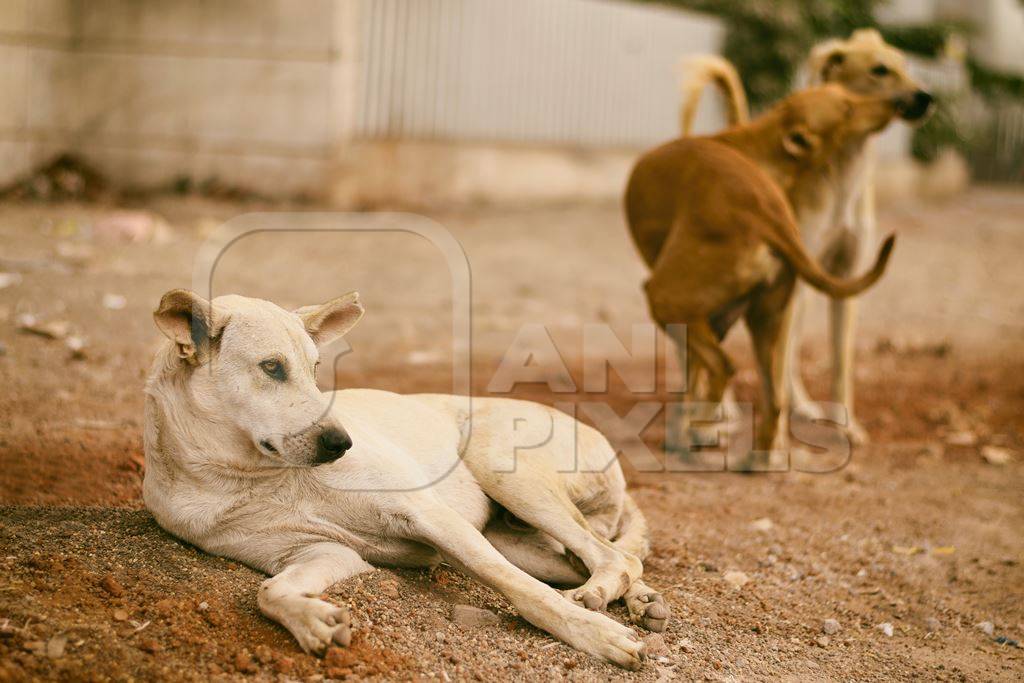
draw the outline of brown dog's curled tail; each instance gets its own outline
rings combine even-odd
[[[715,83],[727,101],[729,109],[729,126],[746,124],[749,120],[749,110],[744,88],[737,72],[729,61],[716,55],[702,55],[684,60],[683,67],[687,75],[682,88],[683,102],[680,112],[680,125],[681,135],[685,137],[691,134],[702,92],[709,83]]]
[[[884,273],[896,240],[896,234],[890,234],[879,249],[874,265],[868,272],[858,277],[849,279],[838,278],[827,273],[802,248],[790,249],[791,245],[775,244],[776,249],[782,253],[785,259],[794,269],[800,277],[813,287],[833,298],[846,298],[859,294],[876,283]]]

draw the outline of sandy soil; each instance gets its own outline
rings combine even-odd
[[[281,208],[157,198],[126,217],[99,205],[0,205],[0,272],[21,276],[0,291],[0,505],[0,680],[86,680],[346,677],[474,679],[698,679],[1018,680],[1024,673],[1024,652],[995,638],[1024,641],[1024,536],[1024,371],[1021,256],[1024,195],[981,189],[951,204],[888,210],[881,223],[902,233],[891,272],[864,300],[858,371],[859,413],[874,442],[854,452],[848,465],[831,474],[648,473],[625,464],[634,495],[649,517],[655,550],[646,565],[649,582],[663,590],[676,616],[663,638],[650,641],[651,659],[642,673],[626,675],[557,643],[519,619],[504,600],[445,566],[431,572],[381,570],[331,589],[331,599],[351,605],[361,624],[352,647],[319,660],[302,654],[284,630],[257,614],[257,573],[179,543],[158,529],[140,504],[142,384],[158,336],[148,316],[163,290],[191,285],[194,260],[203,241],[223,220],[270,208],[277,223],[308,228],[310,215],[281,216]],[[359,288],[369,313],[350,337],[352,352],[325,368],[321,383],[415,391],[451,388],[453,280],[436,248],[409,233],[262,233],[242,240],[224,254],[214,278],[215,292],[239,291],[296,306]],[[484,394],[504,351],[526,322],[545,324],[580,388],[582,325],[601,322],[624,334],[647,317],[638,286],[643,276],[615,207],[570,207],[544,210],[466,211],[430,216],[460,241],[472,271],[473,388]],[[544,401],[605,401],[622,415],[638,400],[667,399],[662,380],[654,394],[639,397],[627,389],[642,361],[599,394],[581,390],[555,396],[542,385],[519,385],[515,394]],[[814,308],[805,365],[811,389],[823,397],[827,373],[822,306]],[[451,606],[464,603],[492,609],[500,618],[494,626],[470,627],[452,621]],[[737,381],[740,399],[753,401],[757,387],[741,333],[729,342],[743,370]],[[27,314],[68,327],[52,339],[17,330]],[[1010,452],[1010,463],[993,465],[981,455],[986,446]],[[742,571],[750,581],[738,590],[723,579],[727,571]],[[663,431],[656,419],[643,435],[655,450]],[[425,224],[421,217],[395,217],[391,225],[406,228]],[[125,227],[145,233],[137,243],[116,236]],[[352,217],[318,218],[330,225],[354,225]],[[82,352],[69,350],[67,336],[83,339]],[[824,620],[836,619],[840,630],[824,635]],[[154,216],[167,222],[151,239]],[[975,625],[991,621],[991,636]]]

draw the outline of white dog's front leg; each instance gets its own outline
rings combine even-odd
[[[855,445],[868,442],[868,434],[856,419],[854,412],[854,370],[856,301],[852,299],[830,300],[830,322],[832,357],[832,400],[846,407],[848,422],[846,430]],[[866,247],[874,243],[875,229],[875,205],[873,183],[870,179],[857,199],[852,214],[850,248],[853,252],[848,272],[865,268],[870,252]]]
[[[335,606],[317,597],[332,585],[351,576],[372,569],[355,551],[335,543],[324,542],[311,545],[303,550],[279,573],[263,582],[258,592],[258,604],[263,614],[280,623],[289,630],[306,652],[321,654],[333,642],[347,647],[351,638],[351,624],[348,608]]]
[[[810,395],[802,380],[800,351],[803,328],[803,319],[808,297],[807,286],[797,281],[792,297],[790,318],[787,332],[782,332],[781,339],[785,346],[785,379],[788,389],[790,409],[793,414],[808,420],[817,420],[824,417],[823,411]]]
[[[443,505],[418,510],[413,518],[414,532],[417,537],[440,551],[454,564],[461,567],[480,581],[505,595],[526,620],[579,650],[630,669],[640,669],[644,656],[644,645],[632,630],[599,613],[568,603],[557,591],[530,576],[513,565],[494,548],[478,530],[455,511]]]

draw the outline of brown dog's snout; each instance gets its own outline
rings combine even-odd
[[[934,103],[934,97],[925,90],[919,89],[898,99],[897,103],[897,107],[901,117],[906,120],[911,121],[916,121],[925,117],[930,111]]]
[[[343,430],[331,427],[323,430],[320,434],[317,440],[317,450],[316,454],[315,465],[323,464],[335,461],[339,458],[348,450],[353,446],[352,441],[348,434]]]

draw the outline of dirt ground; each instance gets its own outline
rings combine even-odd
[[[325,365],[320,383],[411,391],[450,391],[459,356],[457,275],[433,245],[407,231],[441,225],[462,244],[472,283],[472,388],[486,394],[502,354],[527,322],[544,324],[580,389],[557,395],[541,384],[518,385],[515,395],[548,402],[604,401],[622,415],[640,400],[668,400],[663,377],[650,395],[632,393],[646,356],[664,357],[661,347],[638,354],[637,367],[612,374],[608,392],[585,392],[582,380],[582,327],[605,323],[628,341],[631,325],[648,321],[639,285],[644,276],[615,206],[461,211],[385,218],[314,215],[310,209],[157,197],[139,206],[0,204],[0,631],[0,680],[319,680],[323,678],[579,680],[1019,680],[1024,674],[1024,534],[1024,334],[1023,193],[979,188],[946,203],[888,208],[879,223],[901,234],[890,273],[863,299],[857,366],[858,409],[872,439],[836,471],[761,474],[650,472],[624,458],[632,493],[649,518],[654,548],[644,574],[669,600],[674,618],[662,638],[651,638],[645,670],[631,674],[592,660],[525,624],[502,598],[445,566],[432,571],[380,570],[331,588],[331,599],[351,606],[360,624],[351,648],[317,659],[303,654],[285,630],[259,615],[254,601],[259,574],[181,543],[161,531],[141,505],[143,380],[160,337],[149,316],[163,291],[190,285],[200,247],[226,221],[292,227],[360,227],[339,232],[262,232],[241,239],[222,254],[212,280],[215,293],[240,292],[298,306],[359,288],[368,314],[348,339],[352,351]],[[819,301],[811,310],[804,366],[811,391],[824,398],[828,373],[824,307]],[[728,341],[741,370],[736,384],[740,400],[754,401],[758,387],[741,332]],[[494,626],[465,626],[451,619],[456,603],[488,608],[499,616]],[[664,427],[656,418],[642,435],[655,452]],[[724,578],[739,571],[749,580],[737,589]]]

